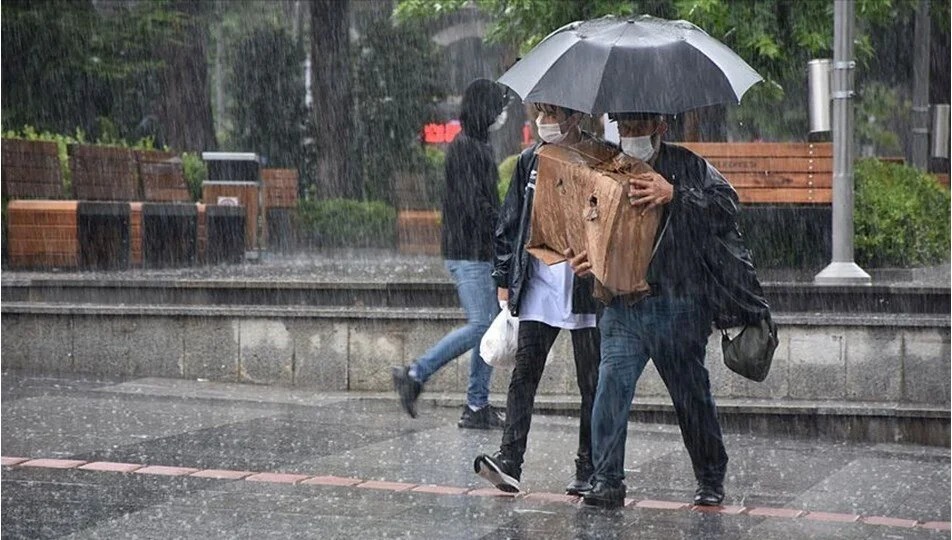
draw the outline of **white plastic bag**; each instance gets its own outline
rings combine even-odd
[[[518,343],[518,330],[519,320],[511,315],[508,309],[504,307],[496,317],[481,339],[480,346],[480,355],[486,363],[496,368],[511,368],[515,366],[515,360]]]

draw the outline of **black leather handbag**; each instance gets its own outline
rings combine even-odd
[[[722,350],[725,365],[734,372],[756,382],[761,382],[767,378],[772,362],[773,356],[779,342],[776,326],[768,315],[757,323],[746,325],[736,337],[731,338],[726,330],[722,330]]]
[[[704,267],[707,273],[707,299],[713,311],[715,327],[722,330],[722,348],[725,365],[734,372],[754,381],[761,382],[767,377],[778,342],[777,328],[771,319],[769,306],[763,294],[749,250],[744,243],[737,227],[718,235],[712,235],[702,249]],[[726,328],[743,328],[733,339],[726,332]]]

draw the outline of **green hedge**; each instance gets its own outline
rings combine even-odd
[[[192,200],[197,202],[202,200],[202,185],[207,178],[207,167],[200,154],[186,153],[181,154],[183,170],[183,174]]]
[[[510,183],[516,166],[517,165],[520,154],[513,154],[504,159],[500,164],[498,168],[499,174],[499,181],[498,188],[500,200],[504,200],[509,188]]]
[[[299,238],[304,245],[311,247],[370,247],[391,248],[395,246],[395,234],[396,212],[394,208],[384,203],[375,201],[367,202],[343,199],[332,199],[317,201],[299,201],[296,213],[297,227]]]
[[[857,160],[855,172],[855,207],[854,212],[855,242],[855,259],[859,265],[873,268],[882,267],[908,267],[941,262],[948,259],[950,247],[950,192],[938,184],[932,176],[907,166],[881,162],[875,159]]]

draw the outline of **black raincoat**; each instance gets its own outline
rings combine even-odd
[[[502,92],[495,83],[482,79],[472,82],[465,92],[461,107],[460,120],[463,130],[454,139],[447,150],[445,162],[446,188],[442,203],[442,232],[441,251],[444,258],[450,260],[493,261],[493,235],[500,205],[497,192],[498,173],[492,149],[488,141],[488,129],[505,104]]]
[[[704,299],[717,329],[747,325],[767,317],[769,308],[756,275],[749,251],[744,244],[737,222],[738,200],[736,192],[718,171],[705,160],[687,149],[663,142],[652,167],[675,187],[673,200],[665,206],[656,251],[648,270],[647,279],[655,294],[669,294],[673,296],[700,296]]]

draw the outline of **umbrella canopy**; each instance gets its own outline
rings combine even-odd
[[[643,15],[625,20],[611,16],[598,19],[571,23],[552,33],[506,72],[498,81],[514,90],[524,101],[554,104],[589,113],[616,112],[645,112],[676,114],[692,109],[722,103],[738,103],[745,92],[763,78],[732,50],[686,20],[671,21]]]

